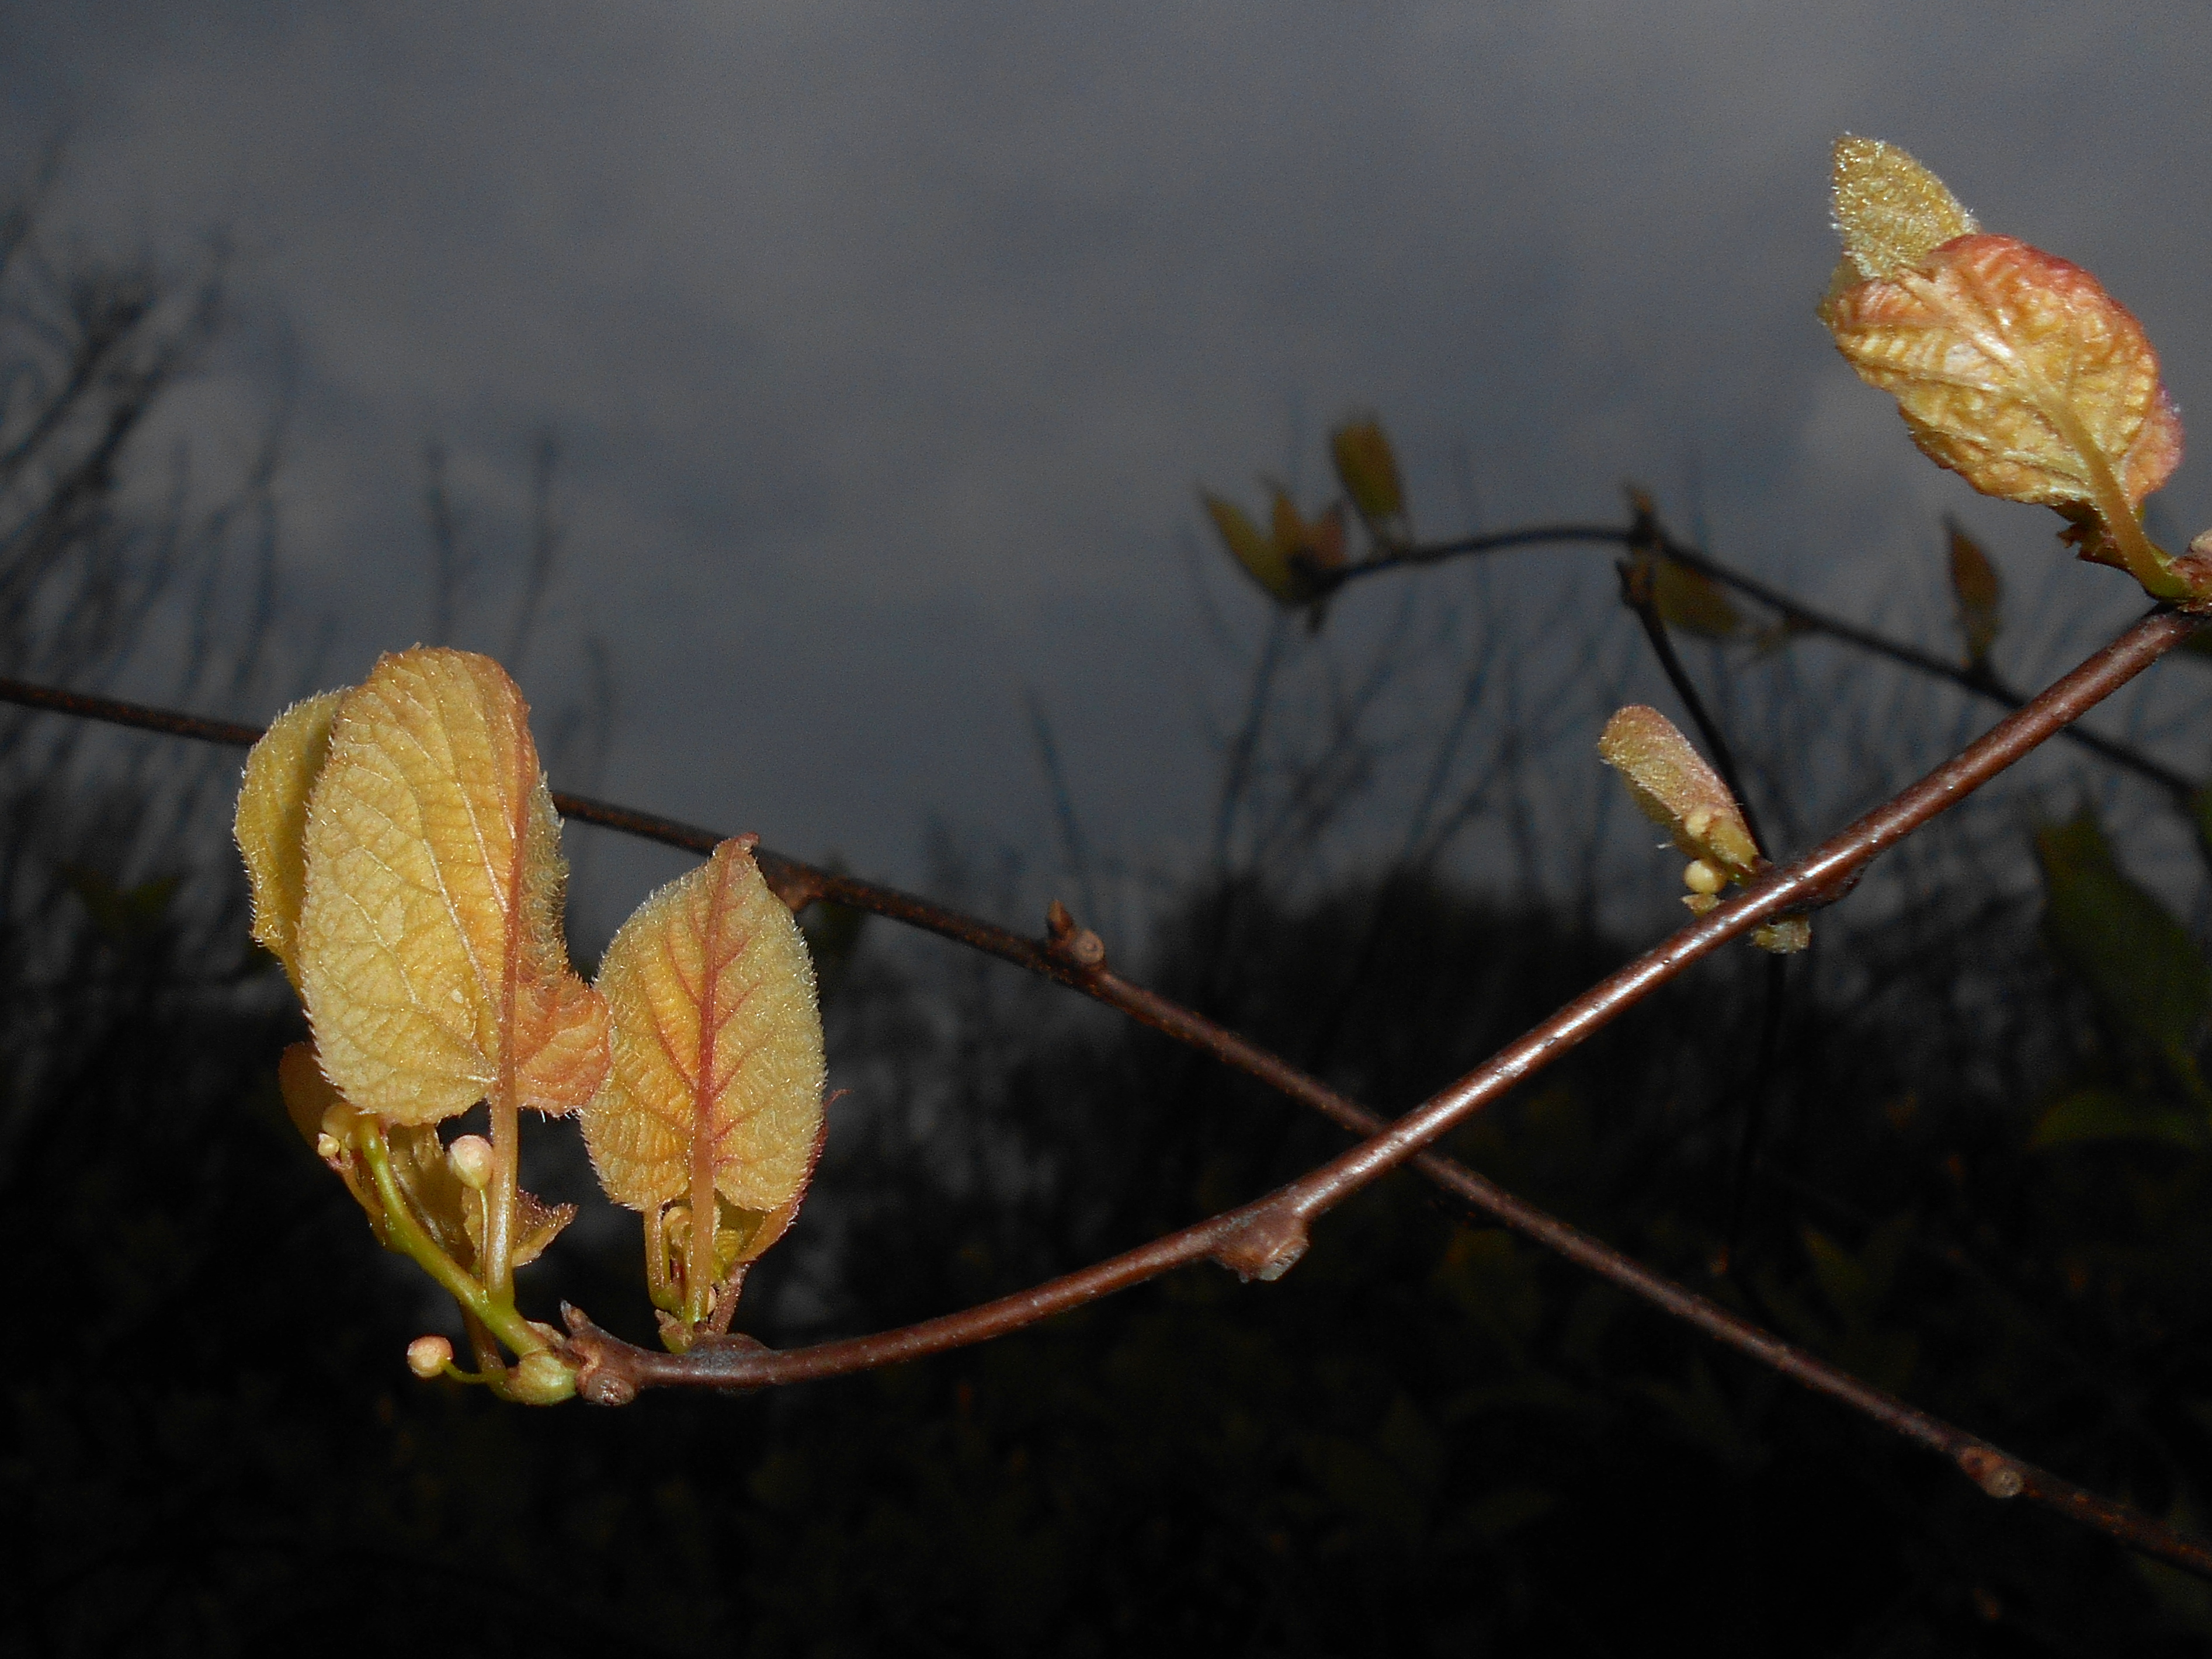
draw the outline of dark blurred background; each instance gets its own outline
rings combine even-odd
[[[1717,8],[976,9],[356,10],[118,7],[23,9],[0,59],[0,673],[256,720],[419,638],[496,652],[530,690],[554,781],[852,863],[1031,931],[1054,896],[1102,928],[1119,963],[1390,1112],[1403,1110],[1672,925],[1677,874],[1590,750],[1606,711],[1669,694],[1600,553],[1517,554],[1363,584],[1312,633],[1243,581],[1195,512],[1194,479],[1258,503],[1257,472],[1322,503],[1328,426],[1370,404],[1390,422],[1424,534],[1620,514],[1637,479],[1685,536],[1795,592],[1957,659],[1942,515],[1978,533],[2007,580],[1998,668],[2039,684],[2140,606],[2119,578],[2064,561],[2046,514],[1981,503],[1923,462],[1819,335],[1827,141],[1845,127],[1905,142],[1997,228],[2086,262],[2145,318],[2187,414],[2212,362],[2201,283],[2202,14],[2132,8],[2127,40],[2083,8],[1838,8],[1787,27]],[[0,1642],[21,1653],[507,1652],[1629,1652],[1674,1638],[1723,1653],[2198,1653],[2212,1638],[2212,1594],[2045,1516],[1995,1507],[1955,1476],[1401,1182],[1350,1206],[1280,1285],[1189,1273],[978,1351],[772,1397],[526,1412],[405,1375],[404,1343],[448,1320],[285,1122],[273,1062],[301,1024],[274,967],[249,951],[228,817],[238,757],[17,714],[0,718],[0,1239],[15,1319],[0,1490],[23,1535],[0,1583]],[[1777,1064],[1756,1067],[1765,964],[1747,950],[1706,966],[1461,1134],[1453,1150],[1508,1185],[1870,1377],[2089,1485],[2195,1522],[2212,1476],[2204,854],[2169,795],[2061,745],[1886,861],[1791,969]],[[1018,1287],[1252,1194],[1341,1143],[1243,1081],[1011,971],[819,908],[811,914],[838,1100],[816,1195],[748,1290],[740,1322],[777,1343],[878,1328]],[[1753,608],[1685,646],[1779,848],[1806,845],[1986,724],[1986,705],[1816,640],[1777,638]],[[524,1297],[647,1334],[634,1218],[598,1209],[524,1277]],[[2167,663],[2095,721],[2197,777],[2212,664]],[[573,828],[580,961],[679,859]],[[533,1143],[533,1187],[590,1201],[581,1152],[559,1125]],[[2212,516],[2203,471],[2185,470],[2153,523],[2172,545]],[[1735,1174],[1754,1097],[1768,1127],[1747,1186]],[[1735,1273],[1711,1270],[1741,1194]]]

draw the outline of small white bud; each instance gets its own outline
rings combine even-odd
[[[447,1149],[447,1161],[453,1174],[465,1187],[480,1191],[488,1185],[492,1174],[493,1152],[489,1143],[481,1136],[471,1134],[458,1137]]]
[[[411,1341],[405,1352],[409,1369],[417,1376],[426,1380],[437,1377],[452,1361],[453,1351],[449,1340],[441,1335],[426,1334]]]
[[[1703,860],[1690,861],[1685,870],[1683,878],[1686,884],[1692,892],[1702,895],[1717,894],[1725,884],[1725,878],[1722,872]]]
[[[318,1135],[315,1146],[316,1154],[326,1162],[335,1162],[342,1157],[343,1147],[338,1139],[326,1133],[322,1133]]]

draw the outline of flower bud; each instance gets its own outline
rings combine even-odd
[[[486,1188],[491,1177],[493,1164],[493,1150],[484,1137],[470,1134],[458,1137],[447,1150],[447,1162],[452,1173],[465,1187],[479,1192]]]
[[[441,1335],[427,1334],[414,1340],[408,1346],[406,1353],[408,1367],[418,1377],[428,1380],[439,1376],[453,1359],[453,1350],[449,1340]]]

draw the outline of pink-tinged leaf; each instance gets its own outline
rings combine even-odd
[[[708,862],[654,893],[623,927],[605,953],[599,982],[614,1017],[613,1066],[581,1120],[594,1164],[610,1197],[657,1222],[663,1207],[683,1202],[680,1231],[692,1322],[708,1316],[708,1294],[731,1266],[765,1249],[788,1221],[811,1176],[823,1126],[823,1053],[810,956],[790,909],[768,888],[751,855],[750,837],[723,842]],[[741,1237],[744,1251],[732,1260],[729,1243]]]
[[[2008,237],[1973,234],[1943,243],[1917,264],[1835,292],[1822,309],[1839,349],[1863,380],[1894,395],[1917,446],[1987,495],[2054,507],[2075,523],[2083,556],[2125,568],[2157,597],[2185,597],[2189,586],[2142,532],[2138,513],[2142,499],[2166,482],[2181,458],[2181,424],[2161,382],[2157,356],[2136,319],[2081,267]]]

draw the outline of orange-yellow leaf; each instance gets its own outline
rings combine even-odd
[[[344,1109],[345,1102],[323,1074],[311,1042],[295,1042],[286,1047],[280,1057],[278,1074],[280,1091],[290,1121],[310,1147],[316,1146],[323,1133],[337,1132],[325,1127],[334,1109]]]
[[[1287,492],[1278,487],[1272,491],[1271,530],[1275,550],[1291,568],[1300,573],[1300,579],[1316,592],[1326,590],[1314,580],[1318,574],[1334,571],[1346,562],[1346,524],[1341,503],[1334,505],[1316,520],[1305,520]]]
[[[693,1216],[720,1214],[714,1193],[739,1210],[765,1216],[793,1202],[808,1182],[823,1121],[823,1053],[811,959],[795,919],[763,880],[745,838],[723,842],[708,862],[653,894],[623,926],[606,951],[599,982],[614,1017],[613,1064],[581,1121],[601,1183],[616,1202],[646,1212],[685,1198]]]
[[[1949,576],[1970,664],[1984,664],[2001,629],[2001,583],[1996,571],[1981,546],[1954,522],[1948,526]]]
[[[1331,433],[1331,453],[1337,474],[1358,514],[1371,526],[1382,526],[1398,520],[1405,510],[1402,484],[1395,453],[1378,418],[1370,415],[1348,421]]]
[[[2181,458],[2181,424],[2160,381],[2159,362],[2138,322],[2083,269],[2008,237],[1973,234],[1945,242],[1914,265],[1834,293],[1823,311],[1839,349],[1863,380],[1895,395],[1916,445],[1987,495],[2058,507],[2084,532],[2083,556],[2124,566],[2161,597],[2179,597],[2187,588],[2144,535],[2136,514],[2142,500],[2164,483]]]
[[[1845,246],[1844,258],[1855,279],[1886,277],[1923,261],[1942,244],[1979,228],[1972,216],[1935,174],[1900,148],[1877,140],[1847,135],[1837,139],[1832,155],[1832,195],[1836,228]]]
[[[278,957],[296,991],[300,980],[294,947],[306,883],[304,837],[309,794],[327,751],[331,725],[343,693],[332,692],[309,698],[284,710],[249,751],[235,815],[234,833],[247,869],[252,899],[252,938]]]
[[[1631,705],[1620,710],[1608,720],[1598,744],[1601,758],[1620,771],[1638,806],[1650,819],[1668,829],[1679,850],[1713,865],[1727,875],[1742,878],[1753,872],[1759,851],[1734,797],[1718,775],[1664,715],[1646,706]]]
[[[1711,640],[1733,638],[1741,629],[1741,618],[1722,586],[1704,573],[1662,556],[1653,562],[1651,597],[1662,619],[1670,626]]]
[[[1249,576],[1277,603],[1293,606],[1306,604],[1315,596],[1311,580],[1291,567],[1285,553],[1268,535],[1263,533],[1241,507],[1218,496],[1201,491],[1201,501],[1224,545]]]
[[[519,691],[495,661],[467,652],[420,648],[389,656],[340,704],[306,817],[306,890],[297,934],[301,989],[325,1074],[352,1106],[395,1123],[433,1123],[483,1099],[557,1114],[576,1109],[596,1090],[608,1064],[608,1022],[603,1000],[572,972],[559,928],[566,875],[555,817]]]

